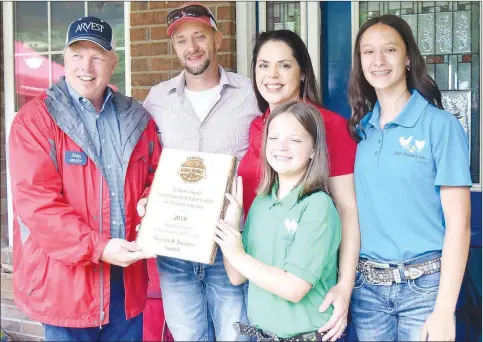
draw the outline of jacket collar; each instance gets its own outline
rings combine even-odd
[[[98,156],[96,155],[94,145],[82,121],[76,108],[73,103],[64,76],[59,81],[47,90],[47,95],[45,102],[49,113],[60,129],[72,139],[86,154],[96,165],[102,171],[101,163]],[[123,159],[128,160],[143,131],[144,131],[149,121],[150,117],[149,113],[136,101],[129,97],[127,97],[118,92],[113,92],[111,88],[112,95],[112,100],[118,116],[119,120]]]

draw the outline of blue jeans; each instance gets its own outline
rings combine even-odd
[[[102,330],[98,327],[84,328],[68,328],[44,324],[45,340],[48,341],[142,341],[143,337],[143,315],[141,314],[126,321],[124,302],[125,294],[123,280],[123,268],[116,266],[111,266],[110,297],[109,323],[102,326]]]
[[[433,311],[439,286],[440,272],[422,276],[416,279],[390,285],[374,285],[369,283],[361,272],[357,272],[355,284],[352,295],[350,305],[352,316],[352,321],[359,341],[419,341],[422,326],[427,318]],[[442,254],[439,252],[431,252],[407,261],[403,265],[415,264],[434,259]],[[398,266],[401,275],[403,278],[402,266],[396,262],[386,262]]]
[[[158,257],[157,261],[165,315],[168,326],[176,342],[177,341],[224,341],[247,340],[245,336],[238,337],[232,323],[237,322],[248,323],[243,290],[243,285],[233,286],[230,282],[224,267],[222,254],[219,248],[213,265],[202,264],[168,257]]]

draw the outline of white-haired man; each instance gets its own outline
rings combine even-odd
[[[82,17],[69,24],[64,54],[65,76],[49,89],[22,107],[13,121],[9,139],[10,167],[14,213],[14,290],[16,305],[32,318],[44,323],[46,341],[105,340],[142,341],[143,312],[145,305],[147,286],[147,273],[144,259],[151,256],[141,250],[134,241],[136,236],[135,228],[139,220],[136,214],[136,202],[148,193],[162,148],[157,138],[155,125],[148,112],[134,100],[112,90],[108,85],[118,61],[114,48],[112,27],[106,22],[96,17]]]

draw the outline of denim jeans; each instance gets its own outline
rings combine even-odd
[[[143,335],[143,313],[126,321],[124,302],[124,298],[125,294],[123,280],[123,268],[116,266],[111,266],[111,277],[110,288],[111,294],[110,298],[109,323],[102,326],[102,330],[98,327],[84,328],[70,328],[62,327],[46,324],[44,324],[45,341],[142,341]]]
[[[244,300],[243,285],[233,286],[230,282],[223,264],[223,257],[219,248],[213,265],[202,264],[168,257],[158,257],[157,261],[165,315],[168,326],[173,336],[176,341],[224,341],[247,340],[246,336],[238,336],[232,324],[236,322],[248,323],[246,308]]]
[[[390,285],[374,285],[369,283],[361,272],[357,272],[355,284],[352,295],[350,305],[352,316],[352,321],[359,341],[419,341],[422,326],[427,318],[433,311],[439,286],[440,272],[422,276],[416,279]],[[407,261],[403,265],[415,264],[434,259],[442,254],[439,252],[431,252]],[[402,267],[400,263],[398,269],[402,277]],[[399,264],[394,262],[386,262],[394,265]]]

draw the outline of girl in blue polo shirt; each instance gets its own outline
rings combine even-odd
[[[261,338],[291,338],[295,340],[321,340],[323,335],[316,330],[328,321],[332,313],[332,308],[324,312],[319,312],[319,307],[327,292],[337,282],[337,252],[341,237],[339,216],[329,194],[329,169],[324,125],[319,112],[312,105],[292,101],[277,107],[268,118],[264,134],[263,179],[247,217],[242,237],[238,229],[243,198],[241,178],[234,185],[232,195],[227,194],[230,204],[224,221],[220,221],[214,239],[222,249],[225,260],[225,267],[231,282],[236,285],[249,280],[248,301],[248,314],[251,326],[236,324],[236,328],[240,334]]]
[[[393,14],[369,19],[360,29],[356,39],[349,91],[349,98],[353,113],[350,123],[351,134],[358,142],[355,167],[355,183],[361,234],[361,250],[356,281],[351,300],[352,317],[359,340],[382,341],[404,341],[427,340],[447,341],[455,339],[455,308],[466,264],[470,235],[470,190],[469,153],[466,133],[456,117],[443,110],[440,90],[429,75],[408,23]]]

